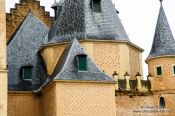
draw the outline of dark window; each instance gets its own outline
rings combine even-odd
[[[92,8],[94,12],[101,12],[101,6],[100,8],[101,4],[101,0],[92,0],[91,4],[91,8]]]
[[[87,64],[86,57],[88,56],[84,55],[78,55],[77,58],[77,62],[78,70],[82,71],[86,71],[87,69],[86,62]]]
[[[163,97],[160,97],[160,101],[158,102],[160,102],[159,107],[161,108],[165,108],[165,101]]]
[[[32,78],[32,66],[25,66],[21,68],[21,75],[23,80],[31,80]]]
[[[175,76],[175,66],[173,66],[173,73]]]
[[[157,75],[162,75],[162,67],[156,67],[157,73]]]

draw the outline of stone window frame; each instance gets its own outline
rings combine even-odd
[[[164,73],[163,70],[163,65],[156,65],[154,68],[155,72],[154,70],[156,77],[162,77]],[[161,67],[162,73],[161,75],[157,75],[157,68],[160,67]]]

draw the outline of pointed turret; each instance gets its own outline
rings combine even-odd
[[[157,23],[154,38],[152,48],[150,53],[147,59],[146,58],[146,62],[148,65],[149,72],[152,77],[157,77],[168,78],[175,77],[172,75],[175,75],[175,64],[174,66],[175,58],[175,41],[172,33],[167,19],[163,8],[162,1],[164,0],[160,0],[160,9]],[[157,83],[162,83],[159,81],[157,81]],[[163,83],[162,85],[164,86]]]
[[[60,7],[59,8],[59,13],[56,13],[55,18],[55,20],[52,25],[51,29],[49,33],[49,42],[52,43],[67,41],[71,41],[75,36],[78,40],[86,39],[103,40],[124,40],[129,41],[128,37],[116,12],[116,10],[111,0],[61,0],[61,4],[60,3],[53,5],[54,9],[57,10],[60,5],[62,6]]]
[[[150,53],[147,59],[148,60],[156,57],[167,56],[174,56],[175,54],[175,41],[169,25],[166,15],[163,8],[162,1],[164,0],[160,0],[161,3],[160,8],[157,24],[154,37],[152,48]]]

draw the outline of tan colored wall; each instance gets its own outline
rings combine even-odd
[[[6,61],[6,29],[5,31],[6,27],[5,12],[5,0],[0,0],[0,115],[3,116],[7,116],[7,76]]]
[[[6,29],[7,33],[7,44],[10,40],[10,38],[16,30],[25,17],[29,11],[29,10],[38,18],[46,25],[49,27],[50,27],[51,23],[51,18],[49,12],[47,12],[46,13],[45,8],[44,6],[40,6],[40,2],[35,0],[26,0],[26,2],[23,0],[19,0],[22,2],[17,4],[16,3],[15,8],[10,9],[10,13],[8,13],[6,14],[7,18],[6,16],[7,24],[6,23],[7,27]]]
[[[41,103],[40,101],[41,105],[40,103],[41,111],[41,116],[57,116],[56,114],[57,110],[56,112],[57,105],[56,104],[60,102],[56,101],[56,91],[57,93],[55,85],[51,85],[53,86],[46,88],[48,89],[44,89],[43,94],[41,98]]]
[[[5,28],[6,30],[6,26],[5,23],[6,25],[5,14],[5,0],[1,0],[0,3],[0,69],[3,70],[1,69],[6,69],[6,33]]]
[[[0,70],[0,114],[3,116],[7,116],[7,84],[8,86],[7,81],[7,71],[3,70]]]
[[[56,89],[57,93],[57,102],[58,104],[56,108],[57,108],[57,116],[116,116],[115,109],[115,88],[114,84],[109,84],[89,83],[63,83],[57,82]]]
[[[139,51],[136,49],[130,46],[129,48],[129,52],[130,64],[130,73],[131,79],[136,78],[135,76],[137,73],[138,71],[141,75],[142,74],[140,64],[143,62],[140,62],[141,60],[140,61],[141,57],[140,59]]]
[[[118,72],[116,73],[120,73],[120,65],[121,67],[120,62],[119,49],[119,45],[111,43],[102,43],[98,42],[100,43],[95,43],[93,47],[94,47],[94,53],[93,51],[94,60],[98,67],[101,67],[99,68],[103,71],[104,70],[108,75],[112,77],[112,76],[115,70],[116,71]]]
[[[172,69],[173,63],[175,66],[175,57],[168,57],[170,58],[167,57],[163,58],[159,58],[153,59],[148,61],[148,66],[150,74],[154,77],[158,77],[156,75],[156,68],[154,67],[162,65],[161,66],[163,67],[162,74],[163,72],[162,76],[158,76],[160,77],[167,78],[173,78],[174,77],[173,72],[173,67]]]
[[[141,51],[140,51],[135,48],[131,46],[129,47],[127,43],[123,43],[104,41],[80,41],[81,45],[86,51],[91,58],[97,65],[101,70],[106,72],[111,78],[115,70],[119,75],[119,78],[124,78],[124,75],[127,71],[130,75],[131,73],[133,78],[137,74],[135,73],[140,72],[142,75],[141,53]],[[43,47],[41,50],[41,54],[46,64],[47,68],[48,74],[51,75],[55,67],[57,62],[58,62],[61,55],[67,45],[67,43],[59,43],[57,44]]]
[[[40,116],[40,112],[39,97],[34,96],[32,93],[9,93],[8,96],[8,116]],[[3,116],[5,116],[4,114]]]
[[[47,47],[43,48],[41,52],[42,58],[43,58],[46,65],[48,75],[51,75],[53,72],[57,63],[59,60],[63,52],[67,45],[68,44],[59,44],[59,45]]]
[[[142,96],[132,96],[134,97],[130,98],[131,97],[126,95],[116,96],[116,108],[117,116],[174,116],[175,112],[174,113],[175,105],[175,94],[157,94],[158,95]],[[165,109],[161,109],[166,111],[162,112],[164,113],[160,112],[155,112],[153,111],[157,110],[161,110],[160,109],[156,107],[159,107],[159,99],[160,95],[165,98]],[[154,113],[149,113],[149,111],[152,112],[150,111],[154,112]],[[141,112],[136,112],[139,111]]]

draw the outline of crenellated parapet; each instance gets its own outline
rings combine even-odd
[[[15,3],[15,8],[11,8],[10,11],[10,13],[6,13],[6,23],[7,21],[6,26],[7,26],[6,30],[7,34],[6,39],[7,37],[7,42],[8,44],[11,40],[13,35],[19,27],[22,22],[27,15],[29,11],[30,12],[33,14],[46,25],[49,27],[50,27],[51,23],[52,17],[51,17],[49,12],[45,11],[45,7],[40,5],[40,1],[32,0],[20,0],[20,2],[16,4]]]

